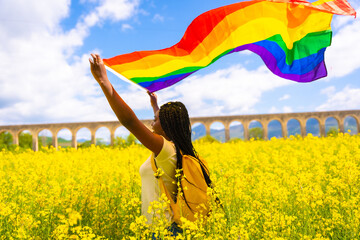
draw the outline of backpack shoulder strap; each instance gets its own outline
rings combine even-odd
[[[154,172],[155,173],[156,173],[158,168],[157,167],[155,160],[155,156],[154,153],[152,153],[150,159],[151,157],[151,163],[152,169]]]
[[[161,193],[165,193],[168,199],[171,203],[172,204],[174,204],[174,201],[171,196],[167,189],[163,180],[161,176],[154,176],[159,180],[159,184]],[[154,172],[154,174],[158,172],[158,168],[156,164],[154,152],[153,154],[152,152],[151,157],[151,165]]]

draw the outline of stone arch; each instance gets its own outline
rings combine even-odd
[[[95,144],[98,145],[110,145],[111,141],[111,132],[109,128],[105,126],[98,126],[95,131],[95,140],[96,140]],[[98,136],[101,135],[101,138],[96,136]]]
[[[52,142],[53,136],[53,134],[51,130],[46,128],[43,128],[38,130],[36,135],[38,139],[38,146],[39,148],[44,147],[49,147],[51,144],[53,147],[53,140]]]
[[[215,123],[219,123],[223,125],[225,129],[225,127],[226,123],[224,121],[220,120],[212,120],[209,125],[211,126],[212,125]]]
[[[249,133],[249,138],[261,139],[265,139],[265,133],[264,124],[260,121],[262,120],[256,119],[254,119],[250,121],[248,125]]]
[[[225,142],[226,141],[225,130],[225,126],[224,122],[220,121],[213,121],[210,126],[210,135],[215,138],[221,142]]]
[[[313,136],[319,136],[319,138],[322,134],[321,133],[321,122],[319,118],[315,116],[313,116],[306,119],[306,134],[307,136],[310,132]]]
[[[34,131],[33,129],[27,128],[20,128],[22,129],[18,129],[17,132],[18,136],[20,133],[27,131],[25,132],[28,132],[32,135]]]
[[[59,129],[56,132],[57,145],[62,147],[63,148],[70,147],[76,147],[76,139],[73,132],[72,132],[70,128],[67,127],[63,127]],[[75,146],[74,145],[74,138],[75,140]],[[69,134],[65,133],[67,132],[71,134]],[[59,135],[60,133],[60,137]]]
[[[10,130],[6,129],[0,129],[0,134],[3,133],[7,133],[11,134],[12,137],[14,134],[14,132]]]
[[[0,134],[6,132],[11,132],[9,130],[5,129],[0,129]]]
[[[125,141],[130,134],[130,133],[124,126],[120,125],[116,127],[114,131],[114,136],[113,145],[121,145],[123,141]]]
[[[85,147],[89,147],[91,144],[92,137],[92,133],[90,129],[87,127],[83,126],[75,129],[75,136],[77,144],[77,147],[83,148]]]
[[[288,137],[292,135],[292,136],[296,136],[297,135],[301,136],[303,135],[301,129],[301,125],[300,120],[299,120],[296,118],[292,118],[287,121],[287,135]]]
[[[206,136],[207,134],[206,127],[204,123],[199,121],[195,122],[191,125],[192,131],[191,135],[192,141],[194,141],[198,139]]]
[[[347,115],[344,119],[343,123],[344,127],[344,132],[347,133],[352,134],[350,135],[358,134],[360,129],[359,128],[359,120],[355,117],[357,116],[351,115]]]
[[[330,116],[325,119],[325,136],[328,136],[329,133],[333,134],[337,134],[339,132],[340,128],[340,122],[338,118],[336,117]]]
[[[17,134],[17,135],[19,139],[19,146],[23,148],[28,148],[33,149],[34,139],[34,130],[28,129],[20,129]],[[36,133],[35,134],[36,136]]]
[[[281,120],[277,118],[273,118],[273,119],[269,121],[267,125],[268,133],[268,139],[274,138],[272,137],[279,138],[284,137],[282,122]]]
[[[115,133],[116,129],[122,126],[121,124],[113,124],[109,126],[110,134],[110,145],[113,146],[115,142]]]
[[[118,126],[117,128],[116,126],[115,132],[115,136],[118,137],[118,136],[125,137],[129,135],[131,133],[123,126]]]
[[[244,128],[244,127],[243,123],[237,120],[233,120],[229,125],[229,138],[232,139],[245,139]]]

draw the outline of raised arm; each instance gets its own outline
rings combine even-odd
[[[147,128],[137,117],[133,111],[123,100],[117,93],[108,79],[105,67],[102,58],[97,54],[91,54],[92,58],[89,59],[92,74],[97,81],[101,87],[111,107],[122,125],[126,128],[146,147],[150,150],[156,155],[160,152],[163,144],[163,138],[159,135],[154,133]]]
[[[147,91],[147,92],[150,97],[151,106],[152,106],[154,114],[154,116],[159,109],[159,107],[157,101],[157,95],[154,93],[149,92],[151,91]]]

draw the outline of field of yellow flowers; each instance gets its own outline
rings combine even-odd
[[[222,203],[222,207],[215,205],[205,224],[200,222],[185,224],[182,239],[360,239],[360,135],[339,134],[338,136],[322,138],[308,136],[304,138],[273,139],[269,141],[235,141],[223,144],[219,143],[198,142],[194,145],[200,155],[208,161],[211,171],[211,176],[216,185],[215,191]],[[151,226],[146,226],[144,217],[140,216],[140,184],[139,167],[151,152],[139,145],[133,145],[127,148],[105,148],[93,147],[85,149],[61,149],[57,151],[53,149],[38,152],[26,151],[0,151],[0,239],[146,239],[155,231],[161,238],[166,239],[163,221],[156,222]],[[153,206],[153,211],[162,207],[160,203]]]

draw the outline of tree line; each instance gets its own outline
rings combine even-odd
[[[2,132],[0,135],[0,150],[4,149],[9,150],[13,150],[18,146],[13,143],[13,135],[8,132]],[[138,144],[138,142],[134,135],[131,134],[126,137],[116,137],[114,141],[114,147],[125,147],[129,146],[133,144]],[[32,135],[29,133],[23,132],[19,134],[19,148],[24,149],[32,149]],[[39,137],[38,140],[39,149],[44,148],[49,148],[52,144],[50,136],[45,138]],[[78,143],[78,148],[85,148],[91,146],[91,141],[89,140],[82,143]],[[100,139],[96,139],[96,145],[102,147],[106,147],[107,145],[103,139],[99,138]],[[62,139],[60,144],[65,142],[71,142]]]
[[[13,136],[8,132],[2,132],[0,135],[0,150],[4,149],[9,150],[14,150],[17,146],[13,144]],[[125,147],[129,146],[133,144],[139,144],[136,138],[133,134],[130,134],[126,137],[115,137],[113,147]],[[19,148],[24,149],[32,149],[32,135],[26,132],[22,132],[19,136]],[[256,140],[263,140],[263,129],[259,127],[249,129],[249,134],[250,138],[254,138]],[[38,140],[39,149],[44,148],[49,148],[52,144],[50,137],[39,137]],[[211,136],[204,136],[199,139],[200,141],[219,142],[219,140]],[[77,148],[86,148],[91,146],[91,141],[89,140],[78,144]],[[102,147],[106,147],[108,146],[104,140],[100,138],[96,138],[96,145]],[[68,147],[70,142],[63,139],[59,142],[61,147],[61,143],[67,143]]]

